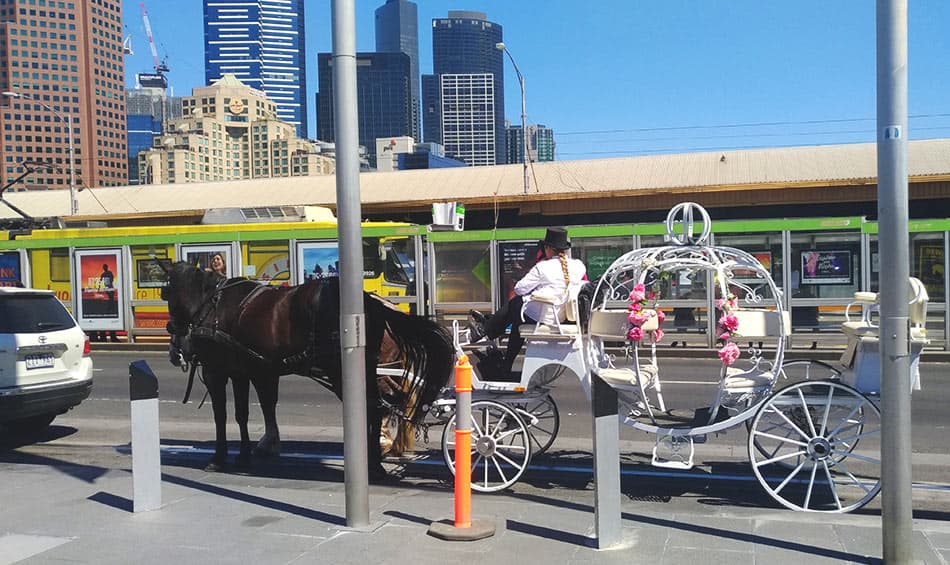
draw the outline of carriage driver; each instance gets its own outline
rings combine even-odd
[[[485,338],[496,339],[502,335],[507,326],[511,325],[511,332],[507,343],[505,362],[509,372],[525,340],[521,336],[518,326],[522,323],[521,314],[525,296],[535,293],[549,296],[571,296],[586,282],[586,267],[581,260],[570,258],[570,244],[565,228],[549,228],[540,244],[543,256],[514,287],[515,296],[499,310],[489,317],[476,310],[471,310],[470,338],[473,343]],[[529,301],[524,312],[524,323],[534,323],[538,322],[554,324],[553,313],[550,308],[543,308],[541,303]]]

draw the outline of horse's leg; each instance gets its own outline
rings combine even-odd
[[[251,443],[249,437],[248,427],[249,411],[249,395],[250,379],[243,376],[231,378],[233,392],[235,411],[235,418],[240,430],[240,450],[235,463],[240,466],[248,466],[251,461]]]
[[[227,407],[226,388],[227,378],[222,375],[205,372],[205,379],[211,399],[216,432],[215,443],[215,452],[205,470],[212,472],[222,470],[226,463],[228,454],[226,433],[227,415]]]
[[[371,481],[383,480],[387,474],[381,463],[382,457],[380,439],[382,427],[382,418],[386,414],[380,402],[380,393],[376,377],[376,368],[378,361],[380,335],[375,344],[375,351],[372,338],[368,339],[365,350],[366,374],[367,437],[368,473]]]
[[[254,384],[261,407],[265,425],[265,432],[254,450],[255,455],[262,456],[274,456],[279,455],[281,449],[280,442],[280,435],[276,417],[276,409],[278,394],[279,378],[275,375],[266,375],[255,379]]]

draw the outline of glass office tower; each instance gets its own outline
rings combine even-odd
[[[387,0],[386,4],[378,8],[375,13],[376,52],[398,52],[405,53],[410,59],[410,87],[412,111],[412,126],[410,135],[418,142],[422,140],[421,135],[421,123],[419,111],[420,95],[420,83],[418,45],[418,26],[417,5],[413,2],[406,0]]]
[[[356,65],[357,71],[358,143],[366,148],[370,166],[376,168],[375,150],[377,138],[405,136],[410,134],[412,122],[410,79],[410,58],[404,53],[357,53]],[[322,141],[335,142],[332,58],[331,53],[319,53],[318,58],[318,73],[319,95],[317,99],[317,124],[318,138]]]
[[[268,98],[277,104],[278,119],[295,125],[298,137],[307,138],[307,110],[304,0],[204,0],[204,31],[206,84],[210,85],[227,74],[233,74],[245,85],[265,92]]]
[[[494,162],[481,164],[502,164],[506,162],[505,147],[505,129],[503,59],[503,52],[494,46],[503,40],[502,26],[488,21],[486,13],[471,11],[449,11],[447,18],[433,19],[433,75],[471,75],[492,74],[493,124],[493,140]],[[423,107],[445,106],[425,97],[429,92],[424,92]],[[446,151],[450,151],[449,145],[445,143]],[[438,140],[426,138],[426,142]],[[444,81],[435,82],[444,85]],[[441,118],[444,124],[444,114]]]

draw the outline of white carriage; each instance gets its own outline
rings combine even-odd
[[[880,490],[880,373],[876,294],[859,292],[846,311],[847,320],[841,327],[849,341],[838,368],[817,360],[783,360],[791,322],[771,273],[752,255],[739,249],[708,244],[711,221],[705,209],[693,203],[682,203],[671,210],[666,220],[668,245],[634,250],[616,259],[595,285],[587,328],[581,329],[575,297],[539,298],[562,312],[563,321],[554,326],[534,325],[522,326],[526,347],[522,371],[516,381],[493,381],[473,373],[473,489],[491,492],[509,487],[523,475],[533,454],[544,451],[553,443],[559,427],[559,413],[547,385],[565,368],[577,375],[589,399],[593,374],[617,391],[622,423],[655,436],[652,464],[683,469],[693,467],[694,445],[705,442],[707,437],[744,424],[749,432],[747,447],[755,477],[775,500],[793,510],[847,512],[867,504]],[[663,395],[663,374],[656,350],[663,322],[661,287],[664,280],[682,275],[707,275],[718,308],[708,331],[718,331],[722,363],[715,389],[704,404],[687,415],[670,410]],[[912,369],[915,388],[919,388],[918,362],[926,337],[927,292],[919,280],[910,279]],[[454,399],[448,394],[433,410],[449,418],[441,444],[447,465],[454,471]],[[860,306],[860,318],[851,319],[851,309]],[[460,333],[456,325],[456,347],[461,356]]]

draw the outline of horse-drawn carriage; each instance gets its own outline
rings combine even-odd
[[[559,412],[548,385],[567,369],[578,377],[589,399],[593,377],[616,389],[624,424],[655,436],[652,465],[685,469],[693,466],[694,444],[705,442],[708,437],[745,424],[749,434],[747,447],[754,474],[767,492],[779,503],[796,510],[846,512],[867,504],[880,490],[880,374],[875,293],[857,293],[841,329],[849,340],[838,368],[819,361],[784,359],[791,323],[780,292],[769,272],[753,255],[738,249],[708,244],[711,222],[704,208],[687,202],[674,207],[666,219],[668,245],[636,249],[617,258],[598,281],[587,284],[582,296],[531,297],[557,312],[554,325],[532,324],[519,328],[527,343],[520,373],[499,376],[476,363],[472,381],[472,488],[490,493],[514,485],[527,470],[532,456],[549,449],[559,430]],[[426,413],[430,423],[445,424],[441,448],[447,466],[454,472],[455,397],[450,389],[435,390],[446,383],[451,346],[431,321],[381,309],[368,297],[372,337],[366,364],[378,359],[381,339],[390,334],[411,362],[406,369],[379,369],[379,375],[407,391],[394,413],[417,424]],[[667,284],[681,275],[705,275],[717,313],[708,331],[716,331],[721,363],[714,391],[700,407],[680,406],[662,390],[665,377],[656,351],[663,333],[662,297]],[[312,361],[317,360],[336,377],[330,387],[339,386],[339,343],[322,344],[304,335],[292,346],[245,343],[244,349],[272,347],[286,366],[270,366],[270,374],[309,373]],[[191,299],[187,309],[180,299],[170,311],[178,334],[208,332],[209,305],[222,300],[218,298]],[[925,342],[927,292],[918,280],[910,279],[912,367],[916,377],[920,353]],[[336,327],[339,311],[330,305],[334,295],[317,293],[307,296],[306,304],[318,304],[332,314],[324,326]],[[467,331],[453,327],[455,354],[466,355]],[[379,411],[369,414],[370,433],[379,435]],[[241,291],[233,300],[245,310],[248,292]],[[219,458],[224,424],[216,415],[219,431]],[[368,390],[373,397],[379,394],[367,375]],[[236,327],[229,339],[241,339],[241,327]],[[861,316],[851,320],[851,308],[861,308]],[[703,228],[696,234],[693,219],[700,221]],[[276,427],[272,411],[266,419]]]
[[[515,483],[525,471],[532,456],[549,448],[559,428],[559,414],[549,389],[554,367],[573,371],[590,398],[590,378],[600,378],[618,392],[622,423],[655,436],[652,465],[685,469],[693,467],[694,445],[705,442],[708,436],[744,425],[749,433],[747,449],[755,476],[772,498],[790,509],[847,513],[868,503],[880,490],[880,373],[876,293],[859,292],[848,306],[842,330],[848,343],[837,367],[815,360],[784,360],[785,346],[792,327],[779,290],[766,267],[742,249],[709,245],[710,217],[700,206],[686,202],[675,207],[667,217],[667,245],[633,250],[618,258],[587,292],[592,298],[588,312],[579,312],[577,301],[563,300],[564,321],[554,326],[531,325],[521,327],[526,341],[523,369],[517,381],[496,380],[477,373],[473,379],[473,488],[482,491],[502,490]],[[663,396],[663,375],[656,347],[662,338],[664,314],[660,308],[664,283],[682,275],[708,275],[716,307],[715,327],[721,364],[715,389],[702,407],[680,407]],[[915,388],[919,388],[918,363],[925,339],[927,293],[920,281],[910,279],[912,369]],[[447,433],[454,423],[451,394],[437,401],[435,414],[448,414]],[[444,433],[442,444],[446,464],[453,469],[454,447],[451,434]],[[460,355],[465,333],[456,327],[456,349]],[[860,316],[852,317],[852,307],[861,309]],[[703,228],[694,233],[694,218]],[[575,323],[586,315],[586,325]]]

